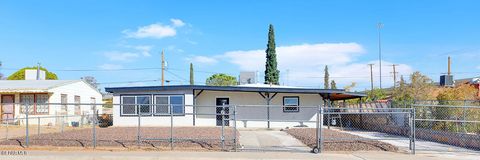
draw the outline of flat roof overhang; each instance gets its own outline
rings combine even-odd
[[[178,90],[196,90],[219,91],[242,92],[251,92],[274,93],[288,93],[311,94],[319,94],[326,98],[329,96],[331,100],[338,100],[351,99],[365,97],[366,94],[354,92],[347,92],[341,89],[328,89],[306,88],[280,87],[267,87],[233,86],[217,86],[195,85],[172,85],[170,86],[149,86],[127,87],[117,87],[105,88],[106,92],[114,93],[137,92],[167,91]]]

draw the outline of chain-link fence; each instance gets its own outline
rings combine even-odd
[[[53,103],[35,104],[7,103],[9,104],[1,104],[3,108],[9,107],[13,108],[12,112],[2,112],[0,131],[0,146],[4,147],[41,148],[59,148],[63,149],[76,148],[130,149],[161,150],[183,149],[192,150],[236,150],[238,139],[235,120],[235,106],[203,106],[150,104],[140,103],[107,105],[99,104],[57,104]],[[197,118],[197,126],[194,125]]]
[[[346,107],[336,107],[322,108],[323,122],[324,126],[321,130],[321,141],[323,141],[323,150],[332,151],[338,151],[340,147],[342,152],[343,151],[376,150],[383,151],[405,151],[413,153],[415,152],[415,135],[413,126],[414,110],[407,108],[387,108],[390,106],[380,104],[376,105],[362,104]]]
[[[450,101],[424,100],[420,101],[418,100],[410,106],[416,110],[416,129],[418,138],[439,143],[447,144],[450,146],[434,148],[448,151],[457,151],[467,149],[480,150],[480,101],[461,100],[455,101]]]
[[[287,106],[265,105],[233,105],[209,106],[174,104],[175,99],[170,97],[168,105],[162,104],[138,103],[141,99],[133,101],[129,104],[115,104],[108,107],[101,104],[57,104],[53,103],[43,104],[22,104],[16,103],[2,104],[2,116],[0,130],[0,145],[6,147],[28,147],[41,148],[46,147],[77,148],[98,148],[162,150],[180,149],[195,150],[236,150],[240,147],[238,127],[245,128],[280,128],[313,149],[328,151],[384,150],[389,151],[401,150],[414,152],[416,138],[426,141],[446,144],[448,150],[462,148],[478,150],[480,140],[479,136],[480,124],[480,103],[476,101],[450,101],[446,102],[430,101],[421,101],[405,106],[396,106],[392,103],[378,104],[357,103],[359,104],[326,103],[322,106]],[[162,98],[156,101],[161,102]]]

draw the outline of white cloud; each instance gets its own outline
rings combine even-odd
[[[178,19],[170,19],[171,22],[174,27],[181,27],[185,25],[185,24],[182,20]]]
[[[480,70],[480,65],[476,67],[476,68]]]
[[[184,26],[185,24],[182,20],[178,19],[170,19],[171,23],[170,25],[164,25],[160,23],[156,23],[145,26],[138,27],[135,31],[130,30],[128,29],[121,32],[128,38],[135,38],[139,39],[144,38],[152,38],[159,39],[168,37],[172,37],[176,36],[177,32],[176,28]]]
[[[111,61],[122,61],[126,62],[131,61],[135,58],[139,57],[139,54],[130,52],[123,52],[115,51],[111,51],[109,52],[105,52],[104,55]]]
[[[112,64],[102,64],[104,65],[100,65],[99,68],[105,70],[111,70],[122,69],[123,67],[122,65]]]
[[[145,26],[140,27],[135,31],[126,30],[122,31],[128,38],[154,38],[159,39],[167,37],[172,37],[176,35],[176,31],[174,27],[167,25],[163,25],[159,23],[155,23],[157,24],[153,24]]]
[[[352,58],[359,55],[365,51],[361,45],[354,43],[324,43],[322,44],[307,44],[288,46],[281,46],[276,48],[277,57],[279,68],[290,69],[306,68],[308,67],[316,69],[325,65],[338,64],[344,64],[352,61]],[[225,52],[224,56],[232,63],[239,65],[241,70],[256,70],[264,67],[265,59],[265,49],[260,50],[238,51]]]
[[[144,45],[141,45],[137,46],[133,46],[131,47],[139,51],[142,55],[147,57],[151,56],[150,52],[153,47],[153,46]]]
[[[190,58],[187,58],[187,61],[190,61],[194,63],[209,64],[209,65],[214,64],[218,62],[217,59],[211,57],[201,56],[194,56]]]
[[[278,68],[281,72],[281,83],[297,86],[313,86],[318,87],[323,86],[323,78],[325,65],[329,66],[331,80],[336,80],[338,87],[342,87],[356,81],[360,88],[356,88],[363,90],[365,86],[369,86],[370,74],[370,70],[367,64],[372,63],[376,63],[379,61],[365,62],[358,62],[356,59],[365,53],[364,47],[356,43],[323,43],[321,44],[307,44],[287,46],[281,46],[276,48],[277,54]],[[264,70],[265,60],[265,49],[258,50],[234,51],[227,52],[218,57],[236,65],[242,70],[249,71],[260,71],[260,73]],[[382,76],[387,76],[391,75],[391,67],[386,66],[394,63],[383,60]],[[412,72],[412,68],[404,64],[399,64],[396,69],[401,74],[407,74]],[[384,77],[382,80],[384,86],[392,85],[394,80],[390,77]],[[374,67],[375,83],[378,83],[378,68]],[[286,70],[289,70],[287,80],[287,74]]]

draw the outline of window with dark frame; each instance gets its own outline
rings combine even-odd
[[[175,115],[183,115],[185,114],[184,109],[184,96],[182,95],[155,95],[155,103],[154,114],[157,115],[169,115],[172,113]]]
[[[287,96],[283,97],[283,112],[299,112],[299,97],[297,96]]]
[[[151,96],[145,95],[130,95],[128,96],[122,96],[122,104],[127,104],[125,105],[121,105],[121,115],[138,115],[139,111],[141,115],[146,116],[151,115],[152,112],[151,107]]]

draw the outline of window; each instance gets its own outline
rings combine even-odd
[[[21,94],[20,97],[21,109],[21,113],[26,113],[27,107],[28,105],[28,113],[31,114],[48,114],[49,112],[49,108],[48,101],[49,95],[47,94]]]
[[[184,115],[184,99],[183,95],[156,95],[155,98],[155,106],[154,111],[155,115],[169,115],[172,113],[175,115]]]
[[[151,97],[149,96],[143,96],[141,95],[137,96],[131,95],[133,96],[122,96],[122,104],[125,104],[121,106],[121,115],[137,115],[139,109],[141,115],[151,115]]]
[[[80,115],[81,113],[81,104],[80,106],[81,101],[81,97],[79,96],[75,96],[74,99],[75,106],[74,111],[75,109],[75,115]]]
[[[62,103],[61,108],[61,112],[67,112],[68,107],[67,104],[68,103],[67,98],[67,94],[61,94],[61,105]]]
[[[294,96],[290,97],[283,97],[283,112],[298,112],[299,110],[299,97],[297,96],[293,97]],[[292,107],[292,106],[296,106],[297,107]]]
[[[96,108],[96,104],[95,106],[96,102],[96,99],[93,97],[90,98],[90,102],[92,105],[91,106],[91,110],[95,110]]]

